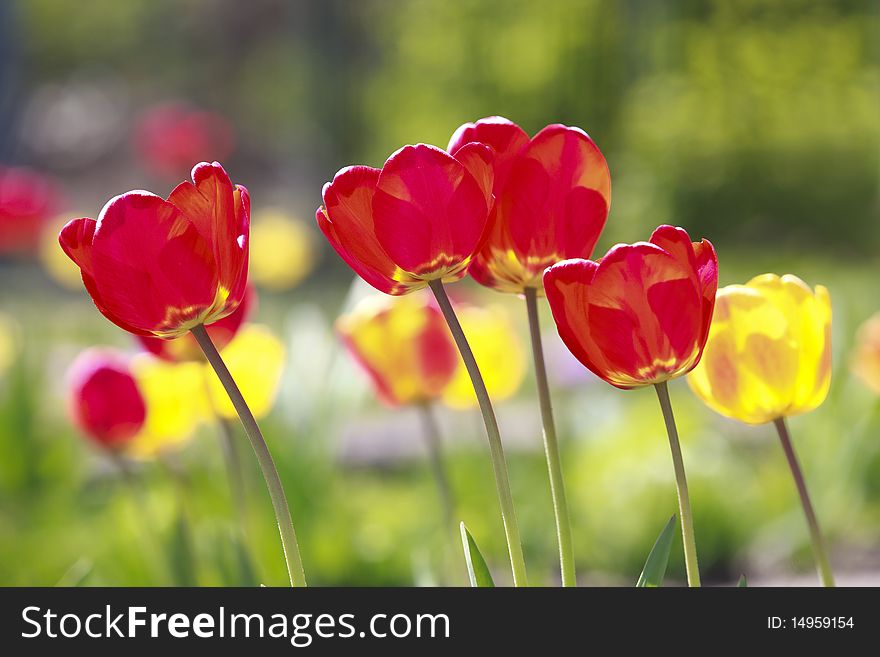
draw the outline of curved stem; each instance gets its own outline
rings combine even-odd
[[[665,421],[673,461],[681,522],[688,585],[692,587],[700,587],[700,578],[698,565],[692,514],[685,471],[677,430],[669,397],[667,384],[665,381],[654,385],[656,390]]]
[[[778,418],[774,422],[786,457],[794,479],[810,532],[811,541],[817,568],[823,587],[834,587],[835,583],[823,536],[820,529],[809,495],[804,477],[792,445],[789,432],[784,418]]]
[[[486,430],[503,523],[513,575],[514,586],[527,586],[527,577],[520,536],[513,504],[507,465],[496,417],[484,382],[475,358],[441,281],[433,280],[429,284],[443,313],[471,379],[479,404]]]
[[[540,409],[543,427],[543,441],[550,481],[551,495],[554,509],[560,560],[562,587],[576,586],[576,579],[570,521],[567,503],[561,462],[543,351],[540,329],[537,300],[537,289],[528,286],[524,291],[525,296]]]
[[[238,414],[255,454],[268,488],[279,530],[290,582],[292,586],[305,586],[306,582],[298,545],[285,494],[276,468],[264,438],[255,419],[239,389],[204,327],[200,325],[192,329],[192,333],[221,382]]]

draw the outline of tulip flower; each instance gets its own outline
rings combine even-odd
[[[264,325],[247,323],[225,348],[222,353],[229,369],[240,387],[243,394],[248,400],[253,414],[259,419],[265,417],[273,407],[279,391],[286,358],[284,344]],[[236,411],[218,380],[212,378],[208,388],[213,409],[223,418],[232,419],[236,418]]]
[[[830,387],[831,369],[831,301],[827,289],[819,285],[813,291],[800,278],[790,275],[765,274],[754,278],[744,285],[730,285],[718,291],[714,318],[701,362],[687,378],[691,388],[709,407],[723,415],[751,424],[774,423],[795,481],[808,523],[820,578],[826,586],[833,586],[833,577],[824,542],[807,490],[804,477],[792,446],[785,417],[813,410],[823,402]]]
[[[92,349],[81,353],[71,366],[68,375],[68,406],[73,421],[85,435],[103,448],[113,451],[123,448],[141,429],[145,421],[146,411],[145,401],[123,355],[109,350]]]
[[[71,220],[62,230],[59,239],[64,252],[80,267],[84,284],[98,309],[113,323],[137,335],[177,338],[195,327],[211,323],[232,313],[243,299],[247,277],[249,210],[249,195],[244,187],[232,184],[222,165],[199,163],[192,171],[193,183],[183,182],[175,188],[166,200],[149,192],[134,191],[115,197],[105,205],[97,221],[87,218]]]
[[[221,164],[198,163],[192,170],[193,183],[181,182],[166,199],[145,191],[132,191],[109,200],[96,221],[88,218],[74,219],[63,228],[58,238],[64,251],[80,267],[84,284],[99,311],[112,322],[135,335],[174,339],[190,331],[226,390],[238,414],[262,470],[275,511],[291,585],[306,585],[299,550],[282,483],[258,424],[205,327],[231,314],[239,307],[246,293],[250,204],[246,188],[232,184]]]
[[[0,255],[25,253],[29,253],[37,247],[43,226],[58,212],[61,201],[61,194],[54,182],[44,175],[26,168],[16,167],[5,167],[0,164]]]
[[[609,169],[602,153],[586,133],[578,128],[555,124],[547,126],[531,139],[517,124],[496,116],[463,125],[453,134],[448,151],[454,154],[467,143],[480,142],[490,146],[495,154],[493,161],[494,220],[486,242],[469,267],[469,273],[479,283],[499,291],[524,295],[529,322],[545,449],[558,537],[562,586],[576,586],[576,581],[569,515],[541,338],[536,297],[543,294],[542,276],[546,268],[564,259],[590,257],[606,220],[610,204],[611,186]]]
[[[140,354],[131,363],[132,372],[145,400],[147,412],[143,428],[126,447],[126,453],[134,457],[149,458],[167,451],[176,449],[188,442],[197,428],[210,417],[210,403],[207,396],[205,364],[197,362],[173,362],[145,354]]]
[[[467,333],[478,364],[485,375],[485,384],[492,399],[496,402],[510,398],[516,393],[526,374],[525,355],[516,330],[507,311],[501,306],[478,307],[463,305],[458,312],[463,329]],[[463,362],[456,358],[458,366],[449,382],[443,390],[442,401],[449,407],[463,409],[475,406],[477,401]]]
[[[455,345],[449,335],[442,313],[426,297],[419,293],[399,298],[375,296],[365,298],[349,313],[338,318],[336,329],[346,349],[368,376],[380,401],[391,407],[406,405],[415,407],[419,411],[432,468],[447,527],[453,528],[454,501],[443,461],[440,431],[431,404],[442,395],[456,374],[459,361]]]
[[[421,295],[414,295],[393,301],[387,297],[367,297],[354,308],[352,312],[339,318],[336,328],[347,350],[368,375],[380,400],[390,406],[426,404],[440,397],[456,373],[458,356],[439,309]]]
[[[51,220],[44,225],[40,235],[37,254],[44,271],[57,283],[67,289],[77,291],[82,289],[81,269],[59,248],[58,237],[60,231],[69,220],[68,215]]]
[[[15,362],[19,349],[19,329],[16,322],[10,316],[0,313],[0,375],[3,375],[10,366]]]
[[[256,285],[274,291],[284,291],[296,286],[306,278],[313,269],[316,261],[315,246],[312,234],[303,222],[289,217],[279,210],[270,208],[255,216],[251,226],[250,247],[250,279]]]
[[[136,336],[137,340],[145,350],[162,359],[171,362],[196,361],[204,361],[204,356],[197,342],[190,332],[179,338],[171,340],[145,336]],[[238,307],[232,313],[204,328],[215,345],[221,352],[233,339],[251,312],[256,300],[253,288],[248,287]]]
[[[491,117],[460,126],[453,136],[448,149],[454,156],[462,146],[479,141],[495,151],[493,184],[495,218],[486,241],[469,268],[469,274],[482,285],[505,292],[522,293],[529,287],[541,293],[543,272],[548,267],[564,259],[590,257],[606,221],[611,199],[611,182],[608,166],[600,150],[582,129],[556,124],[546,126],[531,139],[519,126],[501,117]]]
[[[193,161],[212,159],[222,160],[228,157],[234,149],[235,136],[231,124],[221,115],[182,103],[171,101],[157,104],[149,108],[138,118],[134,130],[133,139],[136,152],[149,170],[158,175],[174,178],[184,173]]]
[[[493,196],[492,149],[476,142],[460,146],[454,156],[438,148],[422,144],[405,146],[392,154],[381,169],[359,166],[343,168],[323,189],[323,205],[316,212],[317,223],[327,239],[339,255],[358,275],[375,288],[390,295],[403,295],[425,287],[431,287],[471,377],[485,422],[515,585],[526,585],[526,575],[521,543],[509,486],[509,478],[496,418],[478,366],[442,284],[465,277],[469,265],[487,237]]]
[[[714,307],[718,273],[714,247],[706,240],[693,244],[684,229],[663,225],[654,231],[649,242],[614,246],[599,262],[580,259],[568,260],[548,268],[544,276],[545,290],[560,337],[576,358],[587,368],[612,385],[625,390],[654,384],[664,416],[675,469],[689,585],[700,586],[690,504],[684,467],[666,382],[693,369],[699,362],[708,334]]]
[[[316,213],[318,225],[330,243],[344,261],[369,284],[386,294],[400,295],[425,287],[432,281],[455,281],[466,275],[469,263],[484,241],[491,202],[491,152],[488,147],[475,143],[462,146],[457,159],[438,148],[422,144],[404,147],[392,154],[381,170],[363,166],[344,167],[322,190],[324,204]]]
[[[880,395],[880,313],[877,313],[863,323],[858,331],[855,351],[852,358],[851,367],[854,374],[876,395]]]

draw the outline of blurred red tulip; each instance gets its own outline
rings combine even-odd
[[[190,332],[178,338],[170,340],[149,336],[135,335],[138,341],[145,350],[162,359],[170,362],[203,361],[204,355],[196,340]],[[236,335],[244,322],[251,313],[256,301],[256,294],[252,286],[247,286],[245,293],[238,307],[229,315],[217,321],[206,327],[207,332],[217,349],[221,350],[229,344]]]
[[[454,281],[463,277],[474,254],[481,246],[486,234],[492,187],[491,149],[481,144],[466,144],[453,157],[441,149],[423,144],[403,147],[392,155],[381,170],[364,166],[343,168],[323,190],[324,205],[316,211],[317,222],[328,241],[348,265],[369,284],[388,294],[401,295],[426,286],[432,280]]]
[[[124,356],[109,350],[92,349],[84,352],[75,360],[69,372],[69,408],[74,423],[91,439],[105,448],[114,449],[122,447],[139,432],[145,422],[146,410],[144,399],[129,369]]]
[[[453,135],[448,150],[455,156],[464,145],[474,142],[484,143],[494,149],[494,219],[487,241],[471,263],[468,273],[481,284],[504,292],[521,293],[527,286],[542,291],[542,277],[544,269],[564,259],[590,257],[607,218],[611,197],[611,182],[608,166],[600,150],[585,132],[578,128],[554,124],[546,126],[532,139],[517,125],[501,117],[491,117],[462,125]]]
[[[337,322],[336,328],[347,349],[368,374],[381,401],[391,406],[425,402],[439,397],[454,377],[458,366],[458,353],[448,331],[442,313],[423,295],[415,295],[404,299],[394,299],[378,296],[366,298],[350,313],[341,317]]]
[[[587,368],[612,385],[625,389],[658,383],[687,373],[699,363],[707,338],[714,307],[718,275],[716,253],[708,240],[693,244],[684,229],[664,225],[655,230],[649,242],[615,246],[598,262],[580,259],[564,261],[547,269],[543,279],[547,296],[560,336],[570,350]]]
[[[218,114],[197,108],[181,102],[168,102],[154,105],[143,113],[137,122],[134,131],[134,143],[137,153],[148,169],[158,175],[175,178],[181,175],[195,161],[223,160],[233,152],[235,139],[233,128],[227,120]]]
[[[137,335],[177,338],[198,325],[212,323],[234,312],[244,296],[247,278],[249,219],[249,195],[244,187],[232,184],[222,165],[199,163],[192,170],[193,183],[185,181],[173,190],[167,200],[145,191],[133,191],[111,199],[100,213],[97,221],[87,218],[71,220],[62,230],[59,237],[62,248],[81,269],[83,281],[97,308],[113,323]]]
[[[33,252],[37,247],[43,225],[58,213],[61,202],[61,195],[55,183],[40,173],[24,168],[0,166],[0,254]]]

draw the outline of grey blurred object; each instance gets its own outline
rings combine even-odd
[[[0,5],[0,161],[13,161],[12,127],[14,123],[16,103],[20,85],[21,58],[20,37],[21,31],[18,27],[18,19],[14,4],[6,0],[1,0]]]
[[[18,137],[20,142],[39,161],[44,162],[57,169],[69,169],[91,164],[112,152],[127,135],[130,104],[127,84],[115,75],[93,75],[85,76],[74,76],[66,81],[45,84],[35,89],[25,105]]]

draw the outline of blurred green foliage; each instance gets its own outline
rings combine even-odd
[[[111,1],[33,0],[19,5],[27,36],[23,42],[33,81],[104,70],[116,71],[131,81],[136,99],[178,94],[215,107],[230,116],[244,136],[244,161],[283,163],[312,188],[355,160],[377,165],[401,144],[422,141],[444,145],[459,123],[501,113],[533,132],[554,121],[578,125],[590,132],[608,156],[614,178],[615,199],[608,231],[609,240],[635,239],[662,221],[672,221],[723,245],[760,243],[793,248],[806,244],[869,255],[880,243],[880,49],[880,12],[876,3],[838,0],[719,0],[606,2],[599,0],[488,0],[461,2],[434,0],[301,1],[257,0],[243,7],[229,0],[149,0]],[[301,201],[304,215],[317,204],[317,191]]]

